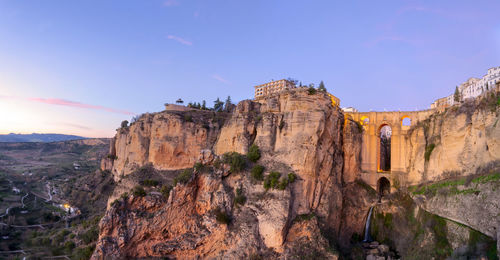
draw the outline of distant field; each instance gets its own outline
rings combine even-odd
[[[110,139],[84,139],[78,140],[46,143],[36,142],[0,143],[0,217],[0,238],[0,258],[5,257],[11,259],[27,257],[32,258],[38,258],[68,255],[72,259],[88,259],[93,249],[98,232],[97,225],[100,218],[105,210],[107,199],[115,185],[111,176],[99,170],[100,160],[108,154]],[[69,215],[57,205],[66,203],[79,210],[81,214],[67,222],[63,218]],[[14,254],[1,255],[1,251],[11,251],[14,250],[25,250],[29,255]],[[42,229],[36,225],[40,224],[47,225]],[[25,206],[22,207],[22,197],[28,194],[23,201]],[[17,193],[13,191],[14,187],[21,191]],[[21,228],[21,226],[31,226],[28,228]],[[6,211],[9,207],[8,215]],[[51,196],[52,200],[48,201]]]

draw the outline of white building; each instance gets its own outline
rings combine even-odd
[[[345,112],[358,112],[358,110],[356,108],[352,107],[345,107],[341,109]]]
[[[487,70],[489,71],[481,79],[475,78],[471,78],[466,81],[459,86],[459,89],[461,93],[462,101],[470,98],[474,98],[484,93],[494,89],[496,83],[500,81],[500,67],[494,67]]]
[[[488,73],[481,78],[482,79],[472,77],[465,82],[459,85],[458,88],[461,95],[461,101],[477,97],[485,93],[494,89],[497,82],[500,82],[500,66],[488,69]],[[454,98],[454,93],[449,96],[436,100],[432,105],[431,103],[431,108],[435,108],[453,106],[456,102]]]
[[[288,80],[282,79],[283,80],[273,81],[269,82],[261,85],[255,86],[255,99],[261,98],[269,95],[274,93],[278,93],[286,89],[290,89],[296,87],[294,83]]]

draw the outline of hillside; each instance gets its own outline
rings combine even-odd
[[[0,142],[56,142],[74,140],[87,139],[84,137],[72,135],[58,134],[40,134],[36,133],[30,134],[17,134],[12,133],[4,135],[0,135]]]

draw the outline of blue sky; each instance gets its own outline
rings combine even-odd
[[[19,132],[53,132],[91,136],[112,136],[121,121],[139,113],[161,111],[165,102],[174,102],[177,98],[201,102],[204,98],[210,106],[217,97],[224,98],[229,94],[235,102],[253,97],[253,86],[275,79],[291,77],[306,83],[318,83],[323,80],[328,90],[340,98],[342,106],[353,106],[361,110],[411,110],[427,108],[433,100],[451,94],[454,87],[472,76],[481,77],[489,67],[500,66],[500,1],[228,1],[206,0],[84,1],[38,1],[0,0],[0,133]]]

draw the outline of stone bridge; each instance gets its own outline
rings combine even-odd
[[[380,193],[394,191],[401,182],[399,178],[404,177],[408,164],[408,145],[406,139],[409,130],[411,126],[429,117],[433,110],[424,110],[422,111],[404,111],[382,112],[345,112],[346,117],[360,123],[364,129],[362,138],[361,159],[361,171],[360,175],[361,179],[374,188]],[[381,140],[380,135],[383,126],[389,126],[392,131],[390,145],[390,169],[385,171],[380,167],[381,159]]]

